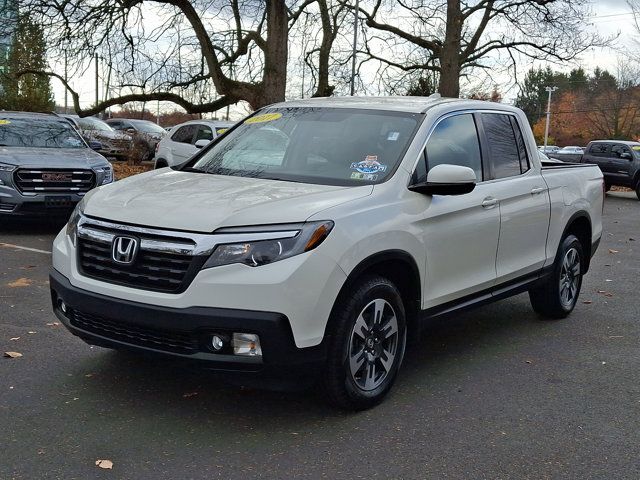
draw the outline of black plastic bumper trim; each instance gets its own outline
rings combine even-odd
[[[222,371],[268,372],[281,373],[292,372],[320,365],[325,357],[323,344],[306,348],[296,348],[288,318],[281,313],[207,307],[175,308],[145,304],[94,293],[73,286],[65,276],[52,268],[50,275],[50,284],[53,308],[55,313],[68,330],[88,343],[109,348],[124,349],[184,359],[199,361],[207,369]],[[230,354],[218,354],[204,350],[191,354],[182,354],[126,342],[79,328],[71,324],[72,320],[59,309],[59,298],[73,310],[125,322],[137,327],[154,328],[204,336],[209,332],[233,332],[256,333],[260,338],[263,357],[243,357]]]

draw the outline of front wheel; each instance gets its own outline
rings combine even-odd
[[[636,183],[635,191],[638,199],[640,200],[640,181],[638,181],[637,185]]]
[[[561,319],[569,315],[575,307],[580,292],[582,281],[582,271],[585,260],[581,243],[575,235],[568,235],[561,243],[552,274],[548,278],[544,284],[529,291],[530,301],[535,311],[542,316],[551,319]]]
[[[400,293],[393,283],[383,277],[373,276],[365,279],[355,286],[355,292],[341,297],[335,306],[329,323],[327,335],[327,347],[328,358],[322,377],[324,388],[330,403],[340,408],[352,410],[361,410],[369,408],[381,402],[392,386],[405,353],[406,335],[405,310]]]

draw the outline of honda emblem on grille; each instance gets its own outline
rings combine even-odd
[[[117,236],[113,239],[112,250],[112,258],[114,262],[124,264],[129,264],[133,263],[137,253],[139,245],[138,239],[133,237]]]

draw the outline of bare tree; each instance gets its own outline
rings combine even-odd
[[[386,54],[378,54],[370,47],[367,52],[369,56],[401,72],[429,71],[438,73],[439,79],[438,91],[444,96],[455,97],[460,96],[460,78],[474,69],[489,69],[495,67],[495,62],[502,60],[515,68],[517,58],[522,56],[538,60],[569,61],[589,47],[606,44],[610,39],[602,39],[585,31],[584,25],[589,13],[588,5],[580,0],[373,0],[372,4],[361,7],[367,25],[381,34],[379,41],[388,46]],[[407,55],[406,44],[411,47]]]

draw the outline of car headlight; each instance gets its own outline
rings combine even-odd
[[[3,172],[12,172],[17,167],[14,165],[12,165],[0,163],[0,171]]]
[[[103,179],[101,183],[101,185],[110,184],[113,180],[113,171],[111,167],[110,166],[106,166],[106,167],[97,168],[95,173],[102,173],[104,174]]]
[[[77,231],[78,223],[81,217],[84,210],[85,202],[85,198],[83,198],[76,206],[72,213],[66,226],[66,233],[74,247],[76,246]]]
[[[329,234],[335,224],[331,221],[319,221],[306,223],[296,227],[297,233],[293,236],[284,236],[285,231],[290,232],[291,228],[284,225],[268,230],[277,235],[278,231],[283,232],[283,238],[275,238],[267,240],[244,241],[236,243],[222,244],[217,246],[203,267],[208,268],[237,263],[255,267],[275,262],[312,250],[322,243]],[[246,228],[240,229],[223,229],[215,233],[227,233],[232,232],[245,235],[249,233]]]

